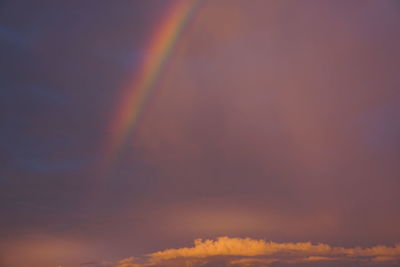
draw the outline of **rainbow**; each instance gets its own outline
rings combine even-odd
[[[194,13],[201,0],[173,0],[167,12],[157,25],[157,27],[151,35],[144,58],[139,69],[135,75],[133,80],[123,91],[120,98],[117,109],[112,119],[110,127],[110,137],[107,143],[107,154],[112,156],[111,163],[118,158],[118,154],[122,151],[128,137],[135,127],[151,94],[155,84],[171,54],[185,27]]]

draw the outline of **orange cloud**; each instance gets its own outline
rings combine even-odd
[[[142,265],[134,263],[134,262],[138,259],[134,257],[130,257],[128,258],[123,259],[119,261],[118,261],[116,266],[121,267],[139,267]]]
[[[266,242],[262,240],[256,240],[248,238],[237,238],[219,237],[216,241],[210,240],[204,240],[199,239],[195,240],[195,246],[191,248],[169,249],[151,254],[149,255],[154,259],[160,260],[183,257],[205,257],[221,255],[240,256],[248,256],[271,255],[284,251],[290,251],[295,253],[304,252],[314,253],[316,254],[325,253],[330,250],[330,246],[322,244],[314,245],[308,242],[306,243],[282,243]]]
[[[55,267],[61,267],[77,266],[89,258],[95,257],[98,252],[83,239],[68,237],[60,235],[47,235],[34,233],[26,237],[8,241],[7,244],[0,242],[0,266],[15,267],[25,266],[36,267],[48,266]]]
[[[282,263],[290,265],[302,263],[316,263],[330,261],[345,262],[357,262],[387,264],[400,263],[400,243],[392,247],[386,246],[376,246],[369,248],[364,248],[358,247],[352,248],[336,247],[325,244],[313,244],[309,242],[285,243],[268,242],[263,240],[258,240],[247,238],[238,238],[220,237],[215,240],[206,240],[198,239],[194,241],[194,246],[188,248],[168,249],[148,254],[143,264],[134,263],[135,258],[129,258],[116,263],[114,267],[174,266],[188,266],[192,267],[201,266],[241,266],[245,267],[268,266],[274,263]]]

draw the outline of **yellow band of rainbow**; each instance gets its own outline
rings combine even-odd
[[[157,27],[151,36],[143,61],[140,68],[134,77],[134,79],[127,88],[123,90],[116,112],[112,118],[112,121],[110,126],[111,134],[107,143],[107,152],[113,159],[109,159],[112,161],[116,160],[118,154],[122,151],[128,137],[137,123],[138,119],[141,114],[146,103],[157,80],[182,33],[183,29],[187,26],[189,20],[201,0],[174,0],[165,15],[160,21]]]

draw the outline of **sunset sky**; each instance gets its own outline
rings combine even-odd
[[[4,0],[0,5],[0,267],[171,267],[394,266],[400,264],[400,3],[396,0],[123,0],[52,1]]]

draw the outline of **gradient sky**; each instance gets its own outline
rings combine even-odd
[[[185,266],[188,259],[193,266],[370,266],[369,259],[380,267],[400,262],[400,214],[400,5],[399,1],[311,0],[203,0],[191,17],[156,82],[135,126],[115,160],[107,153],[106,144],[113,132],[111,126],[123,94],[140,71],[153,30],[162,27],[162,19],[176,0],[110,1],[37,1],[5,0],[0,5],[0,266],[9,267],[150,266]],[[318,243],[326,244],[329,248],[316,253]],[[258,252],[242,252],[257,243]],[[276,255],[269,254],[276,244],[282,245]],[[198,238],[215,240],[202,243],[192,244]],[[346,249],[363,247],[352,254]],[[381,249],[367,250],[378,245],[384,245]],[[178,248],[190,248],[182,254]],[[311,242],[311,247],[298,242]]]

